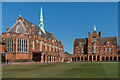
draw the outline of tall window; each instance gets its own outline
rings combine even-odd
[[[90,48],[92,46],[90,42],[89,45]]]
[[[51,45],[49,43],[49,51],[51,51]]]
[[[54,49],[52,44],[52,51],[53,53],[53,49]]]
[[[112,48],[109,48],[109,52],[112,52]]]
[[[46,48],[45,43],[43,41],[43,49],[45,52]]]
[[[32,48],[34,51],[34,41],[32,41]]]
[[[91,53],[91,49],[89,49],[89,53]]]
[[[47,43],[45,43],[45,51],[47,51]]]
[[[80,43],[80,47],[82,47],[82,43]]]
[[[50,46],[48,42],[47,46],[47,48],[48,46],[47,51],[49,51],[49,48]]]
[[[97,52],[96,51],[96,45],[94,41],[93,43],[93,53]]]
[[[105,52],[108,52],[108,48],[105,48]]]
[[[17,39],[17,52],[28,52],[28,40],[26,39]]]
[[[39,46],[40,51],[42,51],[42,41],[40,41],[40,46],[39,44],[40,48]]]
[[[82,47],[82,52],[83,54],[84,50]]]
[[[97,53],[99,53],[100,49],[97,49]]]
[[[13,52],[13,39],[9,38],[7,39],[5,39],[6,44],[5,45],[5,50],[8,52]]]
[[[78,50],[78,53],[80,53],[80,47]]]

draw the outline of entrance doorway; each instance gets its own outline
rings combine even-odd
[[[41,53],[33,53],[33,61],[38,62],[36,61],[41,61]]]
[[[92,61],[92,56],[90,54],[89,59],[89,61]]]

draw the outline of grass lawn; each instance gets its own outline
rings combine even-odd
[[[37,64],[21,65],[12,65],[4,66],[2,67],[3,73],[3,75],[2,73],[3,78],[117,78],[118,76],[118,63],[98,63],[92,62],[94,63],[87,62],[89,63],[85,62],[80,62],[74,63],[74,62],[72,63],[63,63],[47,64]]]

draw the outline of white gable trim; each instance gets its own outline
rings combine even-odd
[[[21,23],[25,31],[27,31],[24,24],[22,23],[21,19],[18,21],[17,21],[16,25],[19,21]],[[17,25],[15,32],[18,33],[20,32],[17,32],[18,28],[18,27]],[[15,24],[7,31],[8,32],[12,29]],[[27,32],[26,34],[28,34]]]

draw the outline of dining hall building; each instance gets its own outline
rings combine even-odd
[[[91,35],[89,31],[88,34],[88,38],[75,38],[74,41],[73,52],[74,52],[72,56],[72,61],[76,61],[74,62],[79,61],[120,61],[120,46],[118,45],[117,44],[117,37],[101,37],[101,32],[100,30],[98,34],[97,35],[96,28],[94,25],[94,30]]]
[[[33,62],[31,61],[38,62],[63,62],[64,60],[64,49],[62,43],[62,41],[58,41],[54,34],[52,32],[52,34],[48,32],[44,29],[43,18],[42,8],[41,6],[40,22],[39,26],[37,26],[25,19],[20,15],[19,16],[15,23],[11,28],[9,27],[6,28],[6,33],[2,33],[1,37],[5,42],[5,53],[1,53],[5,55],[5,61],[6,63],[19,62]]]

